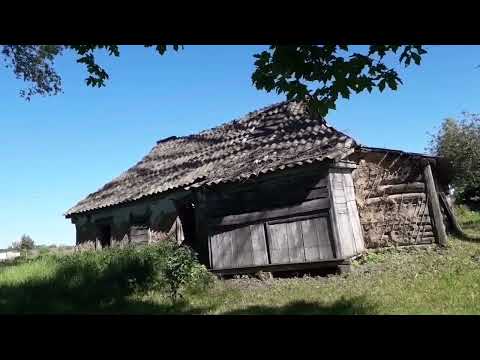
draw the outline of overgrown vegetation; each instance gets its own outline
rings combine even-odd
[[[67,255],[45,254],[26,260],[19,260],[0,267],[0,312],[93,312],[113,310],[124,303],[133,295],[139,296],[154,291],[169,298],[175,303],[179,294],[183,291],[192,291],[205,288],[211,281],[211,276],[204,267],[197,262],[192,251],[184,247],[180,247],[173,243],[167,241],[155,246],[118,248],[101,251],[85,251]]]
[[[42,255],[30,260],[17,260],[12,263],[0,265],[0,311],[7,313],[109,313],[182,314],[480,314],[480,243],[466,242],[451,237],[446,250],[435,246],[391,248],[369,253],[356,261],[352,273],[341,275],[317,276],[312,274],[291,278],[258,279],[241,277],[229,280],[214,280],[204,267],[199,265],[191,251],[171,243],[141,248],[114,249],[98,252],[83,252],[70,255]],[[463,227],[473,232],[480,232],[480,214],[461,206],[456,212]]]

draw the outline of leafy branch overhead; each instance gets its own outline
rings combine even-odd
[[[326,115],[329,109],[335,109],[335,105],[340,95],[344,98],[349,98],[352,92],[359,93],[365,90],[370,92],[376,87],[382,92],[386,86],[395,91],[402,82],[396,70],[386,65],[383,61],[387,54],[399,54],[399,63],[408,66],[413,62],[418,65],[426,51],[422,46],[406,45],[370,45],[366,54],[357,53],[349,54],[349,45],[322,45],[282,46],[272,45],[268,50],[255,55],[255,63],[256,69],[252,76],[252,80],[257,89],[264,90],[268,92],[275,90],[278,94],[286,94],[287,99],[309,99],[313,110],[322,116]]]
[[[0,53],[3,57],[6,68],[12,68],[17,79],[32,83],[30,87],[21,90],[20,95],[28,100],[35,95],[55,95],[62,91],[61,77],[54,70],[53,65],[55,57],[62,54],[63,46],[49,45],[3,45]]]
[[[254,55],[256,68],[252,76],[252,82],[257,89],[269,92],[274,90],[279,94],[285,94],[288,100],[303,100],[308,99],[312,110],[324,117],[330,109],[334,109],[339,96],[348,99],[352,92],[359,93],[365,90],[370,92],[376,87],[382,92],[387,86],[394,91],[402,82],[396,70],[386,65],[384,60],[387,55],[397,55],[399,63],[408,66],[413,62],[418,65],[426,51],[422,45],[370,45],[366,53],[351,52],[348,45],[312,45],[290,46],[271,45],[268,50]],[[107,71],[98,64],[94,53],[103,49],[110,56],[120,57],[119,45],[4,45],[1,52],[7,67],[12,68],[16,77],[30,83],[30,87],[19,94],[28,100],[34,95],[54,95],[62,91],[61,78],[54,70],[54,59],[67,49],[76,53],[78,63],[85,65],[88,73],[86,84],[93,87],[104,87],[109,77]],[[162,56],[170,47],[166,45],[143,45],[148,48],[153,47]],[[170,45],[174,52],[184,48],[180,45]]]
[[[88,86],[96,87],[104,87],[109,77],[108,73],[100,66],[95,62],[94,51],[100,49],[105,49],[108,53],[108,55],[118,57],[120,56],[119,45],[70,45],[68,47],[76,52],[80,56],[76,62],[85,64],[90,75],[85,79]],[[157,51],[161,56],[167,51],[167,45],[145,45],[145,47],[150,47],[155,46]],[[178,45],[173,45],[173,50],[178,51],[180,46]]]

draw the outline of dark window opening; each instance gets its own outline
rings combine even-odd
[[[193,247],[196,245],[195,238],[195,216],[193,204],[187,203],[177,207],[177,211],[182,225],[184,236],[184,244]]]
[[[111,229],[110,225],[104,224],[100,225],[98,225],[98,239],[102,248],[111,246]]]

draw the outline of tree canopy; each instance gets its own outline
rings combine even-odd
[[[440,129],[437,134],[432,135],[430,146],[430,151],[435,155],[445,158],[448,162],[452,170],[453,178],[451,182],[455,190],[456,198],[461,202],[480,202],[480,115],[467,113],[463,113],[463,118],[459,120],[450,118],[443,121]]]
[[[412,64],[420,65],[422,57],[427,52],[423,45],[370,45],[364,53],[351,51],[350,45],[270,45],[268,49],[257,54],[253,54],[255,69],[251,77],[253,85],[258,89],[269,92],[275,91],[279,94],[284,94],[288,100],[308,100],[312,110],[322,116],[326,115],[330,109],[335,109],[336,103],[339,97],[348,99],[352,93],[371,92],[374,88],[382,91],[387,87],[395,91],[402,82],[397,71],[391,66],[387,66],[385,59],[387,55],[393,55],[399,63],[406,67]],[[20,95],[27,100],[36,95],[56,95],[62,91],[61,76],[55,71],[54,60],[68,48],[76,54],[77,62],[85,66],[88,73],[86,80],[86,86],[99,87],[105,86],[109,78],[109,73],[96,62],[95,53],[100,50],[107,51],[108,55],[120,57],[120,45],[1,45],[1,54],[7,68],[12,69],[16,77],[28,83],[28,87],[20,91]],[[143,45],[147,48],[154,47],[160,56],[169,51],[180,51],[184,47],[180,45]]]
[[[32,239],[29,235],[24,234],[23,236],[22,234],[20,241],[16,242],[13,243],[12,246],[14,249],[21,250],[29,250],[33,249],[35,245],[33,240]]]

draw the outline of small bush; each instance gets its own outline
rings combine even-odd
[[[197,292],[205,290],[211,283],[213,278],[206,268],[197,261],[197,255],[188,247],[178,245],[172,241],[166,241],[158,245],[145,248],[146,257],[153,257],[159,272],[158,282],[156,285],[167,291],[172,302],[176,302],[179,297],[183,297],[182,292],[187,289],[193,292]]]
[[[215,278],[208,270],[203,264],[195,263],[191,271],[191,277],[189,282],[186,287],[191,293],[198,293],[206,291],[213,283]]]
[[[170,296],[173,302],[175,302],[180,294],[181,297],[180,289],[184,286],[192,279],[193,271],[196,261],[194,254],[187,248],[183,247],[179,247],[172,250],[166,259],[163,271],[164,279],[168,286]]]

